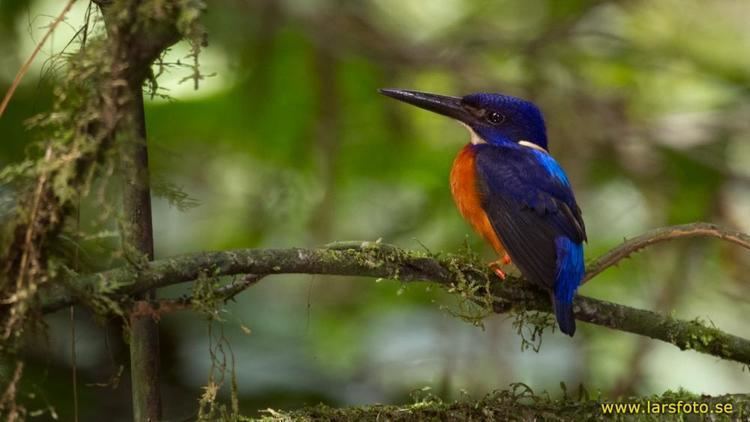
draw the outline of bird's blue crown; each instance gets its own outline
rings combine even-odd
[[[547,140],[545,124],[541,111],[532,102],[508,95],[489,93],[476,93],[462,97],[462,104],[471,109],[478,118],[469,124],[475,132],[487,142],[492,144],[515,143],[522,141],[531,142],[547,150]]]

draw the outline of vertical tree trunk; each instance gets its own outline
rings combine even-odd
[[[158,16],[148,12],[148,3],[141,0],[96,0],[102,9],[112,47],[113,60],[112,69],[112,84],[115,88],[116,126],[114,137],[119,146],[121,175],[123,180],[123,214],[124,218],[122,230],[123,250],[126,258],[136,265],[153,260],[154,254],[147,143],[142,86],[153,62],[166,48],[179,40],[180,35],[176,28],[177,14],[181,10],[168,2],[158,7],[161,12],[167,10],[175,13]],[[137,298],[129,314],[130,332],[130,367],[134,422],[161,420],[161,402],[159,376],[160,362],[159,327],[151,304],[156,292],[151,291]],[[122,86],[118,85],[119,80],[126,83]]]
[[[120,139],[121,164],[123,179],[123,207],[125,223],[123,229],[123,247],[126,254],[139,261],[146,260],[153,260],[154,255],[147,144],[142,89],[141,84],[129,83],[130,93],[123,122],[127,127],[123,130],[130,135]],[[159,336],[158,325],[149,301],[155,297],[155,291],[150,291],[138,299],[130,313],[130,358],[134,421],[158,421],[161,417],[161,401],[159,385]]]

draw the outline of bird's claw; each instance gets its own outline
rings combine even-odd
[[[506,278],[506,273],[496,265],[492,265],[489,267],[491,267],[493,271],[501,280],[505,280]]]
[[[511,259],[509,255],[505,253],[502,258],[497,260],[490,263],[489,266],[493,271],[501,280],[506,280],[507,274],[503,271],[501,267],[507,265],[511,263]]]

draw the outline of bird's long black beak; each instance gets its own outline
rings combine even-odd
[[[379,89],[380,93],[387,96],[418,107],[465,122],[469,121],[471,116],[464,107],[461,102],[461,98],[401,89]]]

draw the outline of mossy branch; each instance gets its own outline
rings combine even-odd
[[[668,391],[658,395],[619,398],[615,401],[604,400],[600,397],[589,397],[589,393],[582,387],[574,391],[563,390],[563,398],[553,398],[546,392],[536,393],[526,384],[514,383],[508,389],[496,391],[476,400],[463,399],[447,402],[428,394],[423,398],[410,405],[373,405],[336,408],[320,405],[290,411],[269,409],[262,411],[271,420],[318,421],[398,421],[431,420],[499,420],[522,421],[539,420],[552,421],[591,420],[638,420],[671,421],[698,420],[727,421],[746,420],[750,406],[750,396],[746,394],[728,394],[716,396],[697,395],[683,390]],[[628,412],[614,412],[614,404],[622,405]],[[681,411],[674,410],[679,406]]]
[[[74,292],[57,283],[42,293],[42,307],[45,312],[51,312],[75,302],[103,296],[115,300],[121,300],[151,289],[195,280],[207,276],[225,276],[241,274],[256,274],[265,275],[298,273],[372,277],[393,279],[404,282],[427,281],[437,283],[448,288],[455,288],[460,281],[479,286],[487,286],[487,280],[496,280],[487,268],[455,255],[435,256],[422,252],[406,251],[391,245],[369,242],[342,242],[322,248],[247,249],[189,254],[152,262],[138,270],[130,266],[79,277],[64,284],[77,286]],[[685,350],[689,349],[750,365],[750,341],[727,333],[696,320],[687,321],[661,314],[579,295],[575,302],[575,315],[578,320],[667,342]],[[509,277],[505,281],[492,283],[490,301],[495,312],[502,313],[509,309],[551,312],[548,294],[516,277]],[[718,227],[697,223],[693,226],[709,237],[727,231]],[[680,237],[691,230],[688,226],[676,226],[682,229],[666,228],[653,232],[663,240],[663,230],[670,231]],[[616,262],[608,253],[593,264],[597,271]],[[637,242],[624,243],[633,251],[651,244],[642,235]],[[486,289],[479,288],[477,293],[486,295]],[[613,250],[623,251],[622,246]]]

